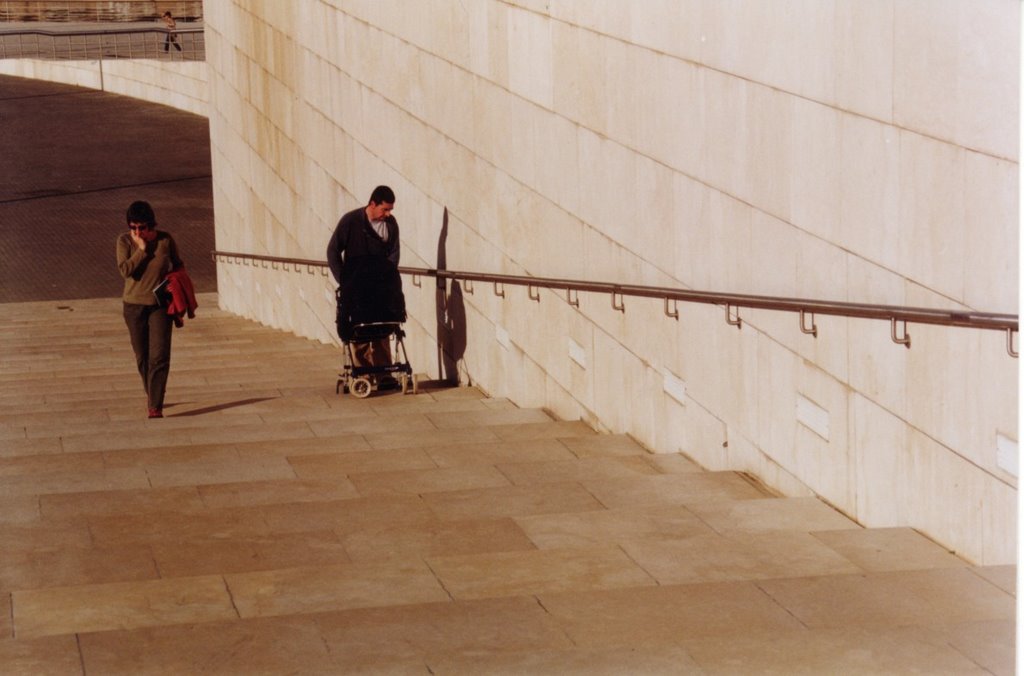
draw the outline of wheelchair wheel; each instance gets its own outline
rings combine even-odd
[[[351,381],[350,391],[356,398],[367,398],[371,392],[372,388],[370,380],[365,377],[358,377]]]

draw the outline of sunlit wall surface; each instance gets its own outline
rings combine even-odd
[[[320,259],[340,213],[361,205],[379,182],[395,188],[405,265],[885,304],[1017,312],[1019,3],[1014,0],[789,0],[725,2],[718,0],[488,0],[258,2],[219,0],[204,6],[218,249]],[[893,344],[887,322],[818,316],[818,338],[803,334],[794,315],[742,309],[742,330],[726,323],[723,308],[682,304],[678,321],[665,316],[662,302],[633,300],[616,312],[607,296],[582,295],[577,309],[553,291],[532,302],[522,288],[499,299],[488,286],[415,287],[406,279],[411,357],[417,370],[433,377],[457,375],[493,394],[636,437],[654,451],[684,451],[708,468],[746,470],[791,496],[814,492],[867,526],[913,526],[977,563],[1009,563],[1015,555],[1017,366],[1001,333],[911,325],[912,349]],[[218,267],[221,304],[229,310],[318,340],[335,341],[333,285],[323,276],[224,263]]]

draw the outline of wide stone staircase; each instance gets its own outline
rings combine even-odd
[[[1014,567],[973,567],[911,529],[866,530],[815,498],[782,499],[742,473],[704,471],[682,455],[653,455],[626,436],[598,434],[581,422],[560,421],[472,389],[423,385],[417,395],[383,391],[363,400],[334,393],[340,351],[222,313],[214,295],[202,295],[198,317],[176,332],[165,419],[149,420],[117,299],[0,304],[0,674],[205,674],[320,673],[479,674],[1014,673]]]

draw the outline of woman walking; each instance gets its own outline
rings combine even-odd
[[[148,398],[148,418],[161,418],[171,354],[172,319],[158,301],[154,291],[169,272],[183,267],[174,239],[169,233],[157,230],[155,215],[150,204],[144,201],[135,201],[128,207],[126,215],[128,230],[117,237],[116,253],[119,272],[124,279],[123,312],[140,375]]]

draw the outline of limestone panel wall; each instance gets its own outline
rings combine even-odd
[[[320,259],[339,215],[362,204],[379,182],[395,188],[405,265],[886,304],[1017,312],[1019,4],[1013,0],[746,0],[607,0],[307,0],[289,3],[225,0],[205,5],[218,249]],[[622,313],[604,296],[581,294],[576,308],[559,293],[541,291],[539,303],[511,287],[501,299],[486,286],[407,284],[410,354],[416,369],[433,377],[456,374],[494,394],[635,437],[655,451],[684,451],[708,468],[747,470],[788,494],[816,493],[867,526],[914,526],[976,562],[1009,563],[1015,555],[1017,361],[1008,356],[1002,333],[911,325],[912,349],[893,344],[885,321],[817,317],[818,338],[802,334],[796,316],[741,309],[742,329],[729,325],[720,306],[680,305],[678,321],[668,318],[660,301],[628,300]],[[323,341],[333,341],[333,283],[320,275],[223,263],[218,269],[221,301],[228,310]]]

